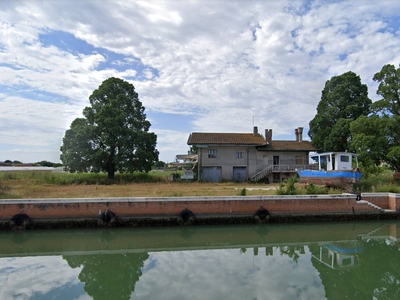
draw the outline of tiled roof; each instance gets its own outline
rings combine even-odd
[[[258,134],[254,135],[253,133],[207,133],[193,132],[189,137],[187,144],[190,145],[251,145],[258,146],[265,145],[266,143],[262,135]]]
[[[262,151],[262,150],[269,151],[315,151],[318,150],[313,146],[312,145],[310,141],[303,141],[301,142],[293,141],[275,140],[271,140],[273,141],[268,145],[264,147],[258,149]]]

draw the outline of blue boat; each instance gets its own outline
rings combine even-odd
[[[351,189],[354,183],[358,182],[361,178],[362,174],[359,170],[357,154],[346,152],[327,152],[323,153],[319,153],[310,157],[317,162],[315,165],[311,165],[310,169],[296,170],[300,178],[300,182],[317,184],[318,185],[324,185],[330,187],[338,187],[347,189]]]

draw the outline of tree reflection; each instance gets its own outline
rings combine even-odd
[[[364,299],[369,296],[373,295],[377,299],[400,299],[400,253],[397,245],[386,240],[373,240],[371,239],[364,243],[364,251],[361,256],[361,263],[359,267],[354,269],[354,274],[351,281],[353,286],[356,290],[357,297],[354,299]]]
[[[320,261],[313,259],[313,264],[320,273],[320,276],[325,287],[326,297],[331,300],[336,299],[400,299],[400,261],[399,244],[385,240],[379,240],[369,239],[366,241],[359,242],[362,247],[362,252],[352,254],[359,263],[352,265],[342,266],[335,264],[330,265],[324,264]],[[317,257],[320,250],[316,247],[310,248],[311,252]]]
[[[304,254],[305,252],[304,246],[300,245],[295,245],[293,246],[280,246],[279,249],[280,255],[286,255],[292,259],[297,265],[298,263],[298,259],[300,258],[300,254]]]
[[[82,267],[79,277],[80,281],[85,284],[84,290],[95,300],[110,299],[129,299],[139,278],[142,274],[141,270],[149,256],[145,251],[141,253],[117,254],[103,254],[87,255],[63,256],[71,268]]]

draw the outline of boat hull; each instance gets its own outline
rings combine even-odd
[[[361,179],[361,173],[357,171],[334,171],[312,170],[298,170],[297,172],[300,178],[300,182],[317,184],[318,185],[324,185],[330,187],[337,187],[346,188],[346,189],[350,187]]]

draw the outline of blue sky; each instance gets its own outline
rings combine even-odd
[[[134,85],[151,123],[151,130],[157,134],[161,161],[172,162],[177,154],[185,154],[189,148],[186,143],[190,132],[253,132],[253,124],[262,132],[268,128],[273,129],[273,138],[294,140],[294,128],[304,127],[306,140],[310,120],[314,117],[324,84],[333,76],[353,71],[368,85],[370,98],[374,101],[378,99],[372,76],[386,64],[400,65],[400,1],[227,1],[223,0],[215,1],[76,1],[73,6],[67,1],[21,1],[3,0],[0,4],[0,162],[7,159],[28,162],[44,160],[58,162],[62,138],[74,119],[81,116],[83,108],[89,105],[88,97],[104,80],[112,76],[126,79]]]

